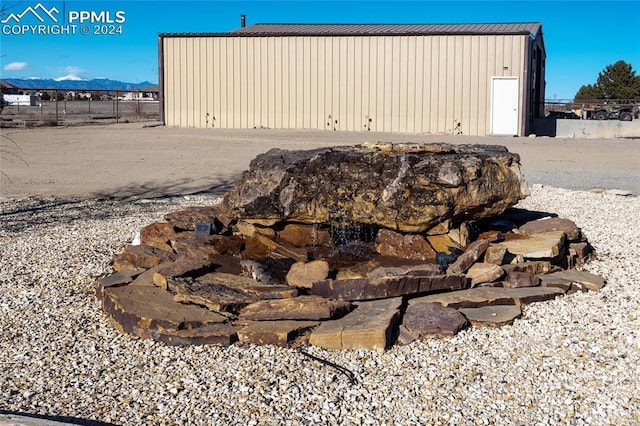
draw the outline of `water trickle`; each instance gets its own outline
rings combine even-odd
[[[356,222],[348,219],[348,211],[336,206],[329,209],[329,215],[328,220],[330,227],[329,231],[332,239],[335,245],[341,246],[355,241],[369,243],[374,242],[377,234],[378,228],[372,225]]]

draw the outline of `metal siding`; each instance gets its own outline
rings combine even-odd
[[[448,36],[439,36],[438,59],[438,77],[437,84],[438,88],[437,109],[437,121],[435,131],[438,133],[444,133],[446,129],[446,116],[447,106],[449,102],[448,93],[450,90],[451,79],[448,78],[448,44],[447,46]]]
[[[207,65],[206,60],[207,56],[204,50],[206,46],[206,39],[200,38],[194,48],[195,54],[198,58],[199,68],[194,69],[194,82],[198,96],[198,101],[196,106],[197,118],[196,127],[206,127],[207,95]]]
[[[185,126],[190,126],[190,118],[191,113],[188,102],[189,98],[185,95],[189,93],[188,78],[188,65],[191,59],[189,55],[190,51],[189,40],[181,40],[180,52],[179,50],[180,56],[180,88],[180,119],[182,123],[183,121]]]
[[[204,38],[202,44],[201,51],[205,68],[202,78],[205,82],[204,93],[205,122],[204,127],[213,127],[213,119],[214,87],[214,82],[212,76],[214,67],[212,51],[213,41],[209,38]]]
[[[226,63],[227,59],[227,48],[228,44],[225,40],[220,40],[220,45],[218,66],[219,72],[219,108],[217,120],[220,128],[225,128],[229,127],[228,118],[228,84],[227,77],[228,71]]]
[[[440,39],[437,37],[431,37],[431,62],[429,94],[430,99],[429,110],[429,116],[430,120],[428,129],[433,133],[437,132],[438,123],[439,97],[439,82],[438,78],[439,74],[439,51]]]
[[[239,38],[234,41],[230,57],[231,57],[231,68],[232,91],[229,98],[233,99],[232,108],[232,115],[230,118],[233,124],[233,128],[239,128],[241,125],[242,103],[241,72],[241,46],[242,38]]]
[[[406,115],[407,119],[405,132],[416,132],[416,61],[416,37],[407,37],[407,43],[406,48],[404,51],[406,58],[406,87],[403,89],[407,92],[406,107]]]
[[[331,69],[331,77],[327,80],[328,104],[328,110],[330,122],[330,129],[339,129],[340,123],[339,99],[340,81],[340,50],[339,39],[333,36],[330,40],[330,53],[326,59]]]
[[[239,77],[240,95],[240,103],[239,108],[241,112],[239,119],[241,128],[248,128],[253,127],[250,123],[251,119],[249,118],[251,107],[251,95],[249,79],[249,74],[251,71],[249,58],[250,40],[245,38],[240,38],[240,60],[238,73]]]
[[[469,36],[462,36],[460,53],[462,58],[461,92],[459,101],[460,103],[459,109],[460,113],[460,129],[463,134],[470,134],[470,129],[472,116],[471,114],[472,106],[474,99],[472,95],[472,87],[473,83],[472,78],[472,38]]]
[[[333,79],[333,69],[334,63],[329,59],[332,55],[333,49],[333,42],[332,38],[322,38],[323,44],[324,46],[322,58],[324,73],[324,77],[322,80],[322,90],[318,91],[322,98],[321,104],[323,107],[323,124],[327,130],[333,129],[332,118],[332,100],[331,83]]]
[[[296,124],[298,108],[298,96],[300,88],[299,85],[299,77],[301,72],[299,60],[299,51],[297,45],[300,38],[289,38],[289,51],[290,55],[289,62],[289,71],[290,75],[288,83],[290,90],[290,97],[289,108],[284,112],[288,118],[287,128],[293,128],[297,127]]]
[[[447,49],[444,60],[447,66],[445,75],[442,77],[446,82],[446,103],[445,114],[443,118],[443,133],[451,133],[455,116],[455,107],[456,101],[455,97],[456,91],[456,84],[457,74],[461,66],[456,55],[456,40],[460,38],[457,36],[446,36],[446,43]]]
[[[273,122],[269,127],[274,127],[279,129],[283,127],[282,120],[282,69],[283,65],[282,56],[282,38],[277,38],[272,41],[275,47],[274,66],[275,66],[273,83],[272,87],[274,99],[273,102],[273,114],[272,112]]]
[[[430,94],[431,86],[431,74],[432,60],[431,56],[432,52],[431,47],[431,37],[426,38],[422,38],[422,53],[423,57],[422,64],[422,83],[423,89],[421,93],[422,103],[422,122],[421,129],[428,129],[430,125],[430,104],[431,92]]]
[[[307,102],[308,118],[307,128],[311,129],[315,129],[319,128],[318,93],[319,71],[319,64],[318,57],[319,53],[318,38],[309,36],[308,41],[307,55],[309,59],[309,77],[310,77],[306,83],[308,96],[306,99]]]
[[[304,51],[303,62],[304,69],[303,76],[303,92],[301,100],[303,113],[303,118],[302,127],[306,129],[311,128],[312,113],[311,112],[311,86],[312,82],[316,77],[312,76],[311,49],[311,41],[310,37],[305,37],[303,41],[303,53]]]
[[[336,85],[338,102],[338,110],[339,130],[349,130],[349,116],[347,104],[347,100],[350,87],[350,79],[348,73],[348,67],[349,59],[347,46],[349,38],[336,38],[336,42],[339,47],[339,83]]]
[[[415,119],[413,132],[421,132],[424,124],[424,85],[424,37],[415,37],[415,51],[414,53],[416,58],[415,63],[415,90],[416,96],[414,97]]]
[[[368,108],[367,112],[369,116],[368,120],[370,120],[370,129],[374,131],[380,130],[377,109],[378,104],[376,101],[379,95],[378,86],[379,76],[378,78],[377,55],[378,37],[368,37],[368,54],[367,71],[369,78],[368,102],[367,103]]]
[[[175,81],[176,89],[175,119],[178,124],[185,127],[187,123],[183,121],[183,117],[184,109],[182,93],[185,93],[186,89],[184,86],[186,83],[183,72],[183,64],[185,60],[184,55],[184,47],[183,49],[184,40],[178,40],[175,59],[176,63],[174,65],[177,71],[177,76]]]
[[[282,72],[279,87],[276,87],[276,100],[279,93],[282,93],[282,102],[276,101],[275,105],[276,123],[276,127],[281,128],[290,128],[291,116],[295,102],[295,52],[292,44],[294,40],[291,38],[282,38]],[[280,120],[279,125],[277,120]]]
[[[174,72],[173,71],[173,56],[175,49],[171,48],[175,40],[166,38],[161,40],[163,54],[161,67],[164,71],[163,81],[164,87],[159,89],[163,91],[164,99],[164,112],[165,124],[171,126],[175,125],[175,121],[173,115],[172,115],[175,110],[174,106],[175,96]]]
[[[390,101],[388,97],[385,97],[386,93],[386,74],[387,64],[384,59],[385,57],[385,39],[381,37],[376,37],[375,63],[373,63],[376,68],[376,80],[375,82],[377,95],[375,101],[376,130],[381,131],[389,131],[388,124],[388,120],[385,119],[386,110]]]
[[[381,90],[382,99],[378,99],[378,102],[381,103],[382,113],[380,118],[382,121],[382,130],[388,132],[393,131],[393,121],[392,117],[393,111],[393,92],[392,88],[393,82],[393,64],[392,60],[393,50],[393,39],[386,37],[380,37],[380,44],[383,49],[378,51],[379,61],[382,65],[380,80],[382,85]]]
[[[454,68],[453,72],[454,76],[452,103],[451,109],[453,117],[449,117],[448,133],[456,133],[457,129],[458,123],[462,123],[463,107],[464,100],[463,97],[463,92],[465,89],[463,78],[464,71],[467,67],[464,60],[463,51],[463,36],[456,36],[452,38],[454,53]]]
[[[478,98],[478,135],[488,135],[490,99],[489,101],[490,91],[490,75],[487,69],[488,65],[493,63],[494,59],[489,57],[489,36],[480,36],[478,55]]]
[[[391,67],[391,74],[388,86],[389,88],[389,97],[391,98],[390,125],[391,132],[399,132],[401,116],[400,111],[400,65],[400,45],[401,37],[392,37],[390,40],[391,51],[389,55]]]
[[[213,81],[213,103],[212,122],[212,126],[217,127],[221,127],[222,99],[223,95],[222,88],[222,76],[221,65],[222,61],[221,52],[221,40],[217,38],[213,40],[213,50],[211,53],[213,60],[213,69],[211,77]]]
[[[278,74],[281,70],[281,61],[278,61],[276,57],[276,47],[275,43],[276,39],[272,38],[266,38],[266,54],[265,61],[267,65],[266,77],[267,101],[267,118],[266,127],[271,128],[277,128],[276,121],[275,104],[276,106],[276,93],[280,94],[281,92],[280,88],[281,82],[281,76]]]
[[[524,47],[527,41],[527,35],[453,35],[417,36],[298,37],[171,37],[163,39],[165,115],[167,125],[200,127],[247,128],[257,127],[333,129],[359,131],[369,128],[374,131],[449,133],[455,131],[455,123],[460,121],[463,134],[488,134],[490,121],[490,82],[492,76],[518,76],[520,83],[520,108],[524,108]]]

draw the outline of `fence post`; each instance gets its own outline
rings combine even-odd
[[[116,123],[119,123],[119,97],[118,95],[119,93],[116,89]]]

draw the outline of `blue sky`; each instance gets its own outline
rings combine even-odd
[[[185,1],[165,0],[111,1],[2,1],[4,20],[12,13],[17,15],[40,3],[56,17],[60,25],[71,25],[71,12],[75,12],[75,34],[36,34],[15,26],[42,24],[30,13],[0,25],[0,77],[5,78],[107,78],[129,82],[157,81],[157,34],[161,32],[226,32],[240,27],[240,14],[247,14],[247,24],[287,22],[297,23],[453,23],[498,22],[542,22],[547,55],[547,99],[571,99],[581,85],[593,83],[605,66],[620,60],[628,61],[640,75],[640,0],[612,1],[607,0],[555,1],[348,1]],[[95,18],[100,18],[121,34],[101,35],[90,34],[95,30],[102,28]],[[79,22],[81,12],[95,12],[94,21]],[[47,25],[55,23],[44,15],[41,8],[39,13]],[[79,33],[83,24],[88,24],[89,35]]]

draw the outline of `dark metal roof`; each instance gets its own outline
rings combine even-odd
[[[233,34],[260,36],[309,35],[322,35],[326,36],[339,35],[427,35],[456,34],[519,34],[528,33],[535,36],[541,28],[541,23],[476,23],[474,24],[257,24],[233,31]]]
[[[534,37],[541,31],[541,23],[531,22],[529,23],[483,23],[461,24],[261,24],[257,24],[242,28],[226,33],[192,33],[160,34],[160,36],[170,36],[192,37],[199,36],[214,36],[237,37],[241,36],[254,37],[277,36],[372,36],[395,35],[490,35],[527,34]]]

